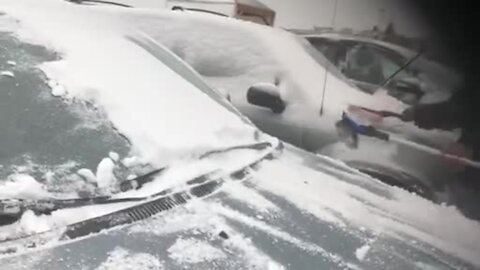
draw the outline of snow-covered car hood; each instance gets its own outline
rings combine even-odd
[[[33,268],[44,269],[173,269],[178,268],[283,269],[341,268],[346,269],[424,268],[467,269],[480,266],[480,224],[464,218],[455,208],[436,205],[399,189],[389,187],[342,164],[321,156],[310,154],[289,146],[279,158],[257,164],[251,174],[240,177],[240,181],[226,181],[217,192],[206,198],[192,200],[147,220],[75,241],[49,243],[48,248],[35,249],[27,254],[2,254],[1,269]],[[275,139],[260,134],[243,117],[198,89],[198,85],[184,78],[156,57],[148,46],[143,47],[126,37],[137,32],[116,13],[116,9],[101,9],[79,6],[58,0],[37,1],[33,0],[3,1],[1,11],[21,22],[3,26],[1,30],[12,32],[21,39],[46,46],[58,52],[61,60],[43,63],[39,67],[51,81],[52,94],[59,95],[67,101],[86,100],[102,108],[117,130],[129,140],[137,157],[155,166],[169,165],[173,168],[146,188],[130,192],[131,196],[142,196],[150,191],[172,187],[181,191],[186,180],[213,169],[235,167],[256,159],[251,152],[234,153],[204,162],[192,162],[200,153],[225,147],[257,142],[259,137],[275,144]],[[92,205],[87,211],[70,213],[70,218],[85,219],[113,210]],[[25,223],[48,226],[49,217],[29,215]],[[139,35],[147,41],[149,36]]]
[[[226,269],[473,269],[478,266],[479,236],[478,223],[464,219],[455,209],[439,206],[401,190],[389,187],[366,177],[339,163],[325,158],[321,158],[287,146],[286,152],[276,160],[263,162],[246,180],[226,183],[221,191],[206,199],[192,201],[188,204],[147,220],[81,240],[19,256],[2,258],[1,269],[66,269],[182,269],[186,268],[207,269],[215,268]]]

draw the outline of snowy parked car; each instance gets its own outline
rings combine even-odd
[[[0,58],[1,143],[0,218],[11,217],[9,224],[0,226],[0,269],[369,269],[473,269],[480,266],[480,224],[464,218],[456,209],[438,205],[370,178],[342,164],[287,145],[283,151],[279,141],[260,132],[202,80],[199,75],[145,33],[138,32],[120,9],[80,6],[56,0],[46,0],[39,6],[37,0],[3,0],[0,9]],[[134,14],[148,16],[148,12],[137,10]]]
[[[461,86],[461,76],[450,68],[431,60],[412,50],[390,43],[366,37],[336,33],[324,33],[320,34],[308,34],[302,35],[318,50],[330,60],[344,75],[361,89],[368,92],[375,91],[384,83],[392,91],[398,92],[399,97],[408,103],[413,104],[419,102],[438,102],[446,99]],[[394,76],[392,80],[386,83],[391,76],[409,62],[412,61],[403,70]]]
[[[363,137],[358,149],[350,149],[339,139],[335,125],[349,105],[357,105],[373,109],[401,112],[409,106],[385,89],[381,88],[367,93],[352,83],[332,64],[304,39],[282,30],[218,16],[187,12],[166,13],[152,11],[141,16],[129,11],[124,16],[142,30],[166,46],[195,69],[206,80],[229,98],[233,105],[237,108],[262,130],[287,142],[312,152],[320,153],[341,160],[354,167],[393,185],[399,186],[438,202],[448,201],[447,183],[455,181],[456,169],[445,165],[443,158],[414,148]],[[379,127],[416,143],[442,149],[456,140],[458,135],[452,132],[423,130],[395,119],[385,119]]]

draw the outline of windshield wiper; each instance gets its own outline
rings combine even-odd
[[[120,3],[110,1],[96,0],[68,0],[66,1],[72,2],[77,4],[81,4],[85,2],[86,3],[90,2],[91,3],[96,3],[112,5],[129,8],[132,8],[132,6]]]
[[[49,214],[57,210],[93,205],[144,201],[152,198],[169,194],[173,190],[167,189],[162,191],[145,197],[115,198],[108,196],[91,197],[87,198],[31,200],[25,199],[6,199],[0,200],[0,226],[13,223],[20,219],[25,211],[30,210],[37,214]],[[124,181],[119,185],[121,192],[137,189],[154,180],[158,174],[162,173],[167,167],[157,169],[133,179]],[[259,150],[264,150],[273,145],[268,142],[257,143],[230,147],[209,151],[199,156],[200,160],[213,155],[225,153],[231,151],[244,149]],[[214,171],[195,178],[187,182],[189,184],[196,184],[204,182]]]
[[[424,49],[420,49],[416,55],[415,55],[411,58],[403,65],[399,68],[387,78],[380,84],[377,90],[384,87],[397,75],[408,67],[422,55],[424,51]]]

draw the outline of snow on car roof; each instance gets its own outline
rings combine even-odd
[[[124,14],[134,25],[173,51],[194,68],[210,82],[217,87],[228,89],[235,99],[235,92],[243,95],[236,98],[245,99],[243,93],[253,84],[261,82],[273,82],[275,77],[280,77],[282,82],[282,96],[292,104],[298,103],[307,104],[319,109],[322,102],[322,97],[324,77],[328,75],[325,98],[326,113],[338,118],[343,109],[354,100],[358,104],[374,108],[388,108],[392,110],[399,110],[403,107],[401,103],[393,98],[386,96],[381,99],[372,99],[370,95],[362,92],[335,74],[339,70],[332,70],[328,60],[322,60],[314,59],[307,51],[299,38],[284,30],[256,24],[235,19],[196,13],[180,12],[125,10]],[[322,54],[318,54],[318,58],[324,58]]]

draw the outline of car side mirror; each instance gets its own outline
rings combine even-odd
[[[279,89],[275,85],[267,83],[263,83],[261,84],[256,84],[250,87],[247,92],[247,100],[250,104],[267,108],[271,109],[273,113],[280,114],[285,110],[286,106],[285,102],[281,99]]]

